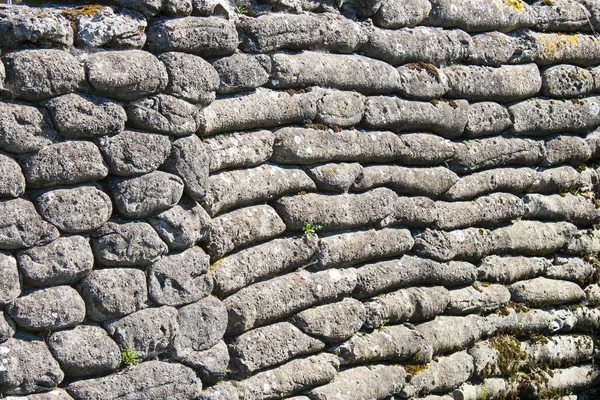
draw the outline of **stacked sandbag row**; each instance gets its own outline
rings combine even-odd
[[[589,0],[545,0],[529,4],[518,0],[421,0],[335,1],[117,0],[118,5],[72,7],[0,6],[1,88],[0,123],[0,397],[38,399],[239,399],[352,400],[405,398],[454,399],[566,397],[594,398],[599,372],[594,363],[596,334],[600,321],[600,203],[599,199],[600,94],[600,6]]]

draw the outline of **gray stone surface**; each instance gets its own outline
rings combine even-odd
[[[431,5],[429,1],[425,0],[414,0],[404,1],[386,0],[382,2],[381,6],[372,18],[375,24],[380,27],[391,29],[406,27],[413,27],[424,21],[431,10]]]
[[[227,171],[223,171],[210,176],[206,184],[207,192],[202,201],[204,208],[212,215],[237,207],[268,201],[274,198],[303,191],[316,191],[316,185],[302,169],[289,167],[282,167],[272,164],[263,164],[255,168]]]
[[[152,227],[148,223],[137,221],[131,221],[113,220],[108,222],[92,234],[92,245],[96,262],[101,265],[108,266],[145,266],[150,264],[168,251],[167,247]]]
[[[582,284],[582,282],[588,282],[593,276],[595,272],[595,268],[593,264],[581,258],[575,257],[556,256],[554,260],[553,265],[548,268],[547,269],[544,275],[549,278],[559,280],[566,280]]]
[[[204,240],[208,237],[211,221],[210,217],[204,209],[197,202],[184,200],[170,209],[157,214],[153,217],[148,219],[148,221],[156,231],[164,242],[168,245],[170,250],[183,250],[193,246],[198,242]]]
[[[355,269],[332,269],[325,271],[314,273],[304,271],[296,272],[278,277],[246,287],[225,299],[224,303],[228,310],[229,322],[227,329],[228,334],[238,334],[291,315],[306,308],[327,302],[335,301],[351,294],[356,285],[357,275]]]
[[[279,235],[285,231],[286,227],[284,223],[274,209],[267,205],[260,205],[241,208],[221,215],[212,220],[211,225],[209,239],[208,251],[213,259],[218,259],[239,247],[246,246],[261,241],[273,238]]]
[[[2,289],[0,292],[0,305],[4,306],[13,302],[21,293],[21,277],[19,274],[19,270],[16,259],[10,253],[0,252],[0,275],[1,281],[0,288]]]
[[[417,62],[404,65],[397,68],[400,83],[398,91],[402,96],[413,99],[426,101],[440,98],[445,96],[450,89],[448,79],[444,71],[437,68],[432,64],[428,64],[421,62]],[[399,2],[395,1],[393,3],[399,4]]]
[[[271,59],[267,56],[238,53],[233,55],[216,60],[211,64],[218,74],[217,92],[222,93],[230,93],[253,89],[264,85],[268,81],[271,70]]]
[[[56,133],[48,118],[36,107],[22,103],[12,103],[0,102],[0,149],[14,153],[26,153],[39,150],[46,146],[51,144],[56,138]]]
[[[35,199],[35,203],[40,214],[43,218],[50,222],[63,232],[72,233],[79,233],[92,231],[99,228],[107,222],[111,215],[113,210],[112,204],[108,195],[93,185],[87,185],[60,189],[47,189]]]
[[[200,57],[191,54],[176,52],[168,52],[160,54],[159,58],[163,63],[167,70],[169,78],[168,84],[164,92],[192,103],[206,105],[212,102],[215,98],[215,91],[219,86],[219,78],[218,74],[212,66],[206,61]]]
[[[288,322],[281,322],[256,329],[235,338],[229,347],[233,365],[241,374],[246,375],[261,369],[273,366],[287,361],[294,357],[318,352],[324,348],[325,344],[319,340],[306,335],[293,325]]]
[[[103,7],[91,15],[78,15],[75,32],[75,43],[84,47],[105,47],[115,49],[138,49],[143,47],[146,40],[145,28],[147,27],[147,22],[143,15],[133,10],[125,8],[118,12],[109,7]]]
[[[118,369],[121,363],[121,351],[118,345],[110,338],[105,330],[98,326],[86,325],[80,325],[72,329],[55,332],[48,338],[47,343],[54,357],[59,363],[67,378],[85,378],[112,373]]]
[[[222,382],[208,388],[200,393],[199,397],[197,397],[197,400],[239,400],[237,389],[234,385],[228,382]]]
[[[184,192],[191,198],[198,201],[204,198],[207,194],[209,182],[208,173],[209,162],[206,148],[198,136],[194,135],[176,140],[172,144],[171,151],[162,168],[180,177],[184,184]]]
[[[474,173],[470,175],[465,175],[448,190],[443,197],[446,200],[452,201],[463,200],[469,200],[479,196],[495,192],[507,192],[515,194],[520,194],[530,188],[538,176],[537,172],[533,169],[521,167],[515,167],[513,168],[498,168]]]
[[[238,34],[233,24],[225,19],[214,17],[203,18],[195,17],[185,17],[176,19],[164,20],[156,20],[151,23],[147,33],[148,37],[147,41],[148,49],[154,52],[164,52],[177,51],[194,54],[205,58],[210,57],[225,56],[233,54],[238,45]]]
[[[73,43],[73,31],[67,18],[56,10],[48,9],[43,19],[35,15],[39,12],[34,8],[21,6],[19,7],[5,7],[0,12],[0,16],[3,21],[3,25],[0,29],[0,44],[3,48],[10,49],[17,49],[30,43],[42,47],[48,47],[65,48],[70,47]]]
[[[46,244],[59,237],[59,231],[51,224],[42,219],[35,209],[33,203],[24,199],[20,198],[6,201],[0,201],[0,215],[3,219],[3,223],[0,227],[0,249],[5,250],[12,250],[19,249]]]
[[[537,194],[529,194],[523,197],[523,201],[525,204],[525,212],[524,216],[529,219],[548,220],[558,220],[569,221],[580,226],[588,226],[597,223],[600,219],[600,211],[595,205],[592,199],[577,195],[568,193],[561,195],[552,195],[548,196]]]
[[[123,7],[135,10],[143,14],[147,17],[151,17],[156,15],[161,11],[165,4],[165,0],[117,0],[118,4]]]
[[[0,359],[3,369],[0,374],[0,390],[7,395],[25,395],[37,392],[48,391],[62,382],[64,375],[58,363],[52,356],[45,343],[36,337],[30,336],[21,336],[9,339],[0,346],[1,351]]]
[[[576,284],[572,282],[544,278],[543,276],[529,280],[519,281],[509,286],[512,301],[519,302],[524,302],[536,307],[577,302],[585,299],[585,294],[581,288]]]
[[[450,290],[448,293],[450,300],[445,311],[448,314],[463,315],[475,313],[488,313],[498,309],[507,305],[511,298],[511,294],[507,288],[500,284],[482,284],[476,281],[472,286],[468,286],[460,289]]]
[[[534,193],[554,194],[563,191],[567,191],[572,188],[578,189],[582,191],[586,191],[591,190],[593,177],[592,171],[588,168],[580,173],[574,168],[570,166],[562,166],[560,167],[544,169],[539,167],[536,178],[526,192]]]
[[[153,264],[147,271],[149,295],[154,302],[161,305],[180,306],[194,302],[209,294],[213,287],[213,276],[205,273],[209,270],[209,258],[200,247],[193,247],[180,253],[176,253],[165,256]]]
[[[307,167],[306,171],[307,173],[315,183],[318,189],[327,192],[334,192],[347,193],[350,188],[361,175],[363,170],[362,166],[358,163],[329,163],[327,164],[320,164]]]
[[[438,316],[434,320],[422,323],[416,326],[416,330],[422,334],[430,345],[434,355],[445,353],[469,347],[481,338],[485,334],[486,324],[486,318],[478,315],[470,315],[468,316]],[[450,335],[447,333],[454,332]]]
[[[211,268],[215,286],[214,292],[221,296],[227,296],[257,281],[269,278],[277,274],[292,270],[307,263],[315,252],[319,243],[317,238],[281,238],[272,240],[265,243],[240,250],[214,263]]]
[[[329,89],[317,103],[317,114],[315,118],[315,122],[324,124],[328,126],[343,127],[350,127],[358,124],[361,120],[363,116],[365,107],[364,102],[364,96],[359,93]]]
[[[17,253],[19,267],[25,281],[32,286],[43,286],[69,284],[77,282],[88,274],[92,270],[94,262],[94,256],[88,239],[82,236],[74,235],[76,236],[61,237],[50,243],[44,246],[33,247]]]
[[[396,97],[377,96],[379,97],[369,97],[366,106],[363,124],[370,129],[388,129],[396,131],[429,131],[446,138],[457,138],[463,133],[468,119],[468,103],[464,100],[451,100],[428,102],[411,101]]]
[[[425,133],[409,133],[397,135],[407,148],[401,159],[403,163],[410,165],[430,166],[442,164],[454,155],[454,147],[452,142],[439,136]]]
[[[126,108],[128,117],[128,121],[130,125],[139,129],[168,134],[174,136],[187,136],[192,135],[199,129],[199,109],[194,105],[176,97],[164,94],[157,95],[143,98],[130,102]]]
[[[307,334],[320,339],[326,342],[342,342],[350,338],[362,327],[366,317],[365,309],[360,301],[351,298],[347,298],[342,301],[318,306],[303,311],[295,315],[292,320],[295,325]]]
[[[594,90],[594,78],[592,73],[585,69],[575,66],[566,64],[553,66],[543,71],[542,76],[542,94],[545,96],[559,99],[583,96],[587,95]]]
[[[14,323],[6,313],[2,312],[0,316],[0,344],[13,337],[16,331],[16,327]]]
[[[551,265],[550,259],[536,257],[508,256],[497,256],[493,255],[484,258],[478,268],[478,279],[484,281],[497,282],[507,284],[522,280],[534,278],[544,273]]]
[[[547,3],[543,1],[537,1],[532,5],[533,19],[537,28],[544,31],[550,31],[561,32],[587,30],[591,24],[590,20],[591,14],[579,1],[565,0],[558,0],[551,3]]]
[[[551,166],[566,163],[576,166],[587,162],[591,156],[591,149],[585,140],[577,136],[561,135],[554,137],[548,137],[545,146],[546,150],[542,165],[547,166]]]
[[[144,272],[136,269],[112,268],[108,269],[94,270],[79,284],[78,289],[85,302],[87,318],[93,321],[104,321],[114,317],[118,317],[130,314],[143,308],[145,308],[147,300],[147,293],[146,278]]]
[[[195,303],[180,308],[178,317],[179,327],[179,333],[175,338],[172,345],[172,354],[175,358],[184,360],[188,357],[194,357],[196,352],[204,351],[209,349],[216,345],[223,337],[227,326],[227,310],[224,304],[215,297],[209,296]]]
[[[5,87],[18,99],[29,101],[39,101],[52,97],[76,91],[82,83],[85,77],[84,69],[76,58],[67,52],[53,49],[39,49],[35,50],[24,50],[8,53],[2,57],[6,72],[6,78]]]
[[[492,135],[504,132],[512,126],[512,121],[507,109],[503,106],[494,102],[478,102],[469,104],[468,116],[468,120],[463,137],[478,137]]]
[[[68,139],[74,139],[93,138],[117,133],[124,129],[127,116],[122,106],[115,102],[110,100],[94,96],[71,93],[65,95],[53,98],[45,102],[44,106],[50,111],[54,125],[60,135]]]
[[[56,185],[64,185],[98,181],[108,175],[108,169],[104,163],[99,149],[92,143],[84,141],[69,141],[46,146],[35,153],[21,157],[20,162],[29,188],[38,188]]]
[[[198,351],[192,350],[180,356],[179,361],[193,368],[197,372],[204,383],[213,384],[223,380],[228,372],[230,359],[227,345],[222,340],[207,350]],[[225,398],[230,400],[230,397]]]
[[[168,81],[168,75],[165,66],[151,53],[139,50],[125,50],[123,51],[110,51],[94,53],[87,58],[85,62],[88,81],[93,89],[101,95],[123,101],[132,100],[159,92],[166,88]]]
[[[429,226],[435,222],[437,218],[437,214],[436,203],[428,197],[397,197],[389,210],[388,216],[379,222],[377,226],[386,227],[399,225],[420,228]]]
[[[178,315],[177,309],[169,306],[154,308],[146,308],[105,324],[106,330],[119,345],[122,349],[127,348],[132,351],[142,360],[153,358],[167,352],[171,343],[178,332],[179,326],[177,319]]]
[[[25,191],[25,178],[19,164],[12,158],[0,153],[0,173],[3,177],[3,179],[0,183],[0,198],[16,198],[21,196]]]
[[[168,173],[160,171],[155,171],[148,174],[132,178],[117,178],[113,179],[109,182],[108,189],[113,197],[116,208],[120,215],[127,218],[141,218],[150,216],[158,213],[170,208],[179,202],[184,190],[184,183],[178,176]]]
[[[82,298],[75,289],[65,285],[36,290],[18,298],[8,306],[7,311],[17,325],[28,330],[52,330],[73,327],[83,322],[86,315],[86,306]]]
[[[541,66],[545,66],[553,64],[574,64],[580,66],[590,66],[595,64],[592,54],[598,51],[600,47],[600,40],[593,35],[582,34],[578,33],[545,33],[530,31],[526,31],[520,35],[522,52],[519,56],[521,61],[532,61]]]
[[[273,151],[274,136],[272,132],[265,130],[248,132],[237,132],[229,134],[218,135],[205,139],[204,143],[209,159],[209,171],[214,172],[223,169],[232,168],[249,167],[261,164],[271,158]]]
[[[191,400],[198,396],[202,388],[202,383],[196,376],[193,370],[180,364],[160,361],[149,361],[134,367],[106,377],[70,383],[66,388],[68,393],[77,399],[86,400],[91,400],[99,397],[118,398],[125,400],[133,400],[142,397],[149,400],[173,399]]]

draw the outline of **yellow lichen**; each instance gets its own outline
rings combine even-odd
[[[523,10],[524,6],[523,7],[523,2],[520,0],[505,0],[506,3],[510,6],[518,10]]]

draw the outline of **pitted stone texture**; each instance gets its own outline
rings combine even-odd
[[[575,166],[580,165],[588,161],[591,156],[591,149],[586,141],[578,136],[561,135],[554,137],[549,137],[545,144],[546,150],[542,165],[546,166],[550,166],[564,163],[568,163]]]
[[[333,90],[327,90],[322,98],[317,101],[317,114],[315,118],[315,122],[324,124],[328,126],[343,127],[351,127],[359,124],[363,117],[365,105],[364,96],[358,93]]]
[[[234,385],[229,382],[222,382],[208,388],[200,393],[200,395],[196,400],[239,400],[237,389]],[[215,0],[220,1],[222,0]]]
[[[379,97],[369,97],[366,106],[363,124],[367,127],[373,129],[388,129],[396,131],[408,131],[421,130],[433,132],[445,138],[456,138],[462,135],[468,120],[468,102],[464,100],[448,101],[422,102],[406,100],[396,97],[377,96]]]
[[[27,335],[9,339],[0,346],[2,353],[0,361],[4,369],[0,375],[0,390],[5,394],[25,395],[38,392],[48,391],[62,382],[64,375],[58,363],[52,356],[45,343],[39,338]]]
[[[47,49],[40,49],[36,50],[22,50],[6,54],[2,58],[6,71],[6,77],[5,88],[11,91],[16,98],[28,101],[39,101],[52,97],[76,91],[85,79],[84,69],[78,60],[66,51]]]
[[[416,326],[416,330],[422,334],[430,345],[434,355],[445,353],[469,347],[487,333],[485,331],[492,325],[484,317],[477,315],[470,315],[466,316],[438,316],[434,320],[423,323]],[[450,336],[448,332],[454,332]],[[453,328],[449,331],[449,327]]]
[[[128,130],[126,130],[114,136],[100,138],[97,142],[100,149],[104,155],[111,174],[121,176],[127,176],[138,175],[151,172],[157,169],[166,159],[170,153],[171,143],[168,136],[159,134],[150,133]]]
[[[525,212],[524,216],[529,219],[546,220],[558,220],[569,221],[580,226],[588,226],[600,222],[600,211],[592,200],[583,196],[568,193],[560,195],[552,195],[548,196],[537,194],[529,194],[523,197],[523,201],[525,204]]]
[[[583,96],[587,95],[594,90],[594,76],[590,71],[576,66],[566,64],[553,66],[543,71],[542,76],[542,94],[545,96],[559,99]]]
[[[215,91],[219,86],[219,78],[218,74],[212,66],[206,61],[200,57],[190,54],[175,52],[168,52],[160,55],[159,58],[163,63],[167,70],[169,78],[168,84],[164,92],[171,95],[196,104],[209,105],[215,98]]]
[[[437,214],[436,203],[428,197],[397,197],[392,203],[387,216],[377,224],[380,227],[386,227],[398,225],[402,225],[412,227],[426,227],[434,223],[437,218]]]
[[[414,243],[410,231],[406,229],[390,228],[376,230],[352,231],[338,234],[334,234],[321,237],[319,241],[319,248],[314,257],[314,268],[320,269],[324,269],[336,267],[344,267],[358,264],[367,261],[397,256],[409,251],[413,247]]]
[[[354,90],[364,93],[387,93],[396,91],[399,86],[399,75],[395,68],[384,62],[359,55],[340,55],[312,52],[305,52],[294,55],[280,53],[272,55],[272,69],[270,77],[270,86],[279,89],[300,88],[308,86],[315,86],[345,90]]]
[[[209,162],[207,151],[199,136],[194,135],[179,139],[173,142],[171,147],[171,151],[163,166],[165,170],[180,177],[184,184],[184,192],[191,198],[198,201],[204,198],[207,193],[209,182],[208,174]]]
[[[99,229],[92,233],[92,245],[96,261],[101,265],[108,266],[145,266],[150,264],[168,251],[167,247],[152,227],[148,223],[131,221],[113,220],[104,225]]]
[[[505,286],[498,284],[483,285],[476,281],[472,286],[468,286],[464,288],[452,290],[448,292],[450,299],[449,303],[445,312],[448,314],[454,314],[463,315],[475,313],[488,313],[507,305],[511,298],[511,294]]]
[[[398,137],[404,145],[406,149],[401,159],[402,163],[410,165],[418,165],[430,167],[430,166],[442,164],[454,155],[454,147],[452,142],[436,135],[421,133],[410,133],[398,135]]]
[[[168,255],[153,264],[147,271],[149,295],[154,302],[161,305],[180,306],[194,302],[209,294],[213,287],[213,277],[207,273],[210,264],[209,258],[200,247],[193,247],[183,252]]]
[[[182,201],[179,204],[148,219],[148,221],[157,232],[163,241],[168,245],[170,250],[183,250],[191,247],[198,242],[208,238],[211,218],[204,209],[197,203],[193,201]]]
[[[121,348],[127,348],[135,352],[140,359],[156,358],[159,355],[167,352],[171,343],[178,332],[179,325],[177,320],[178,312],[174,307],[164,306],[163,307],[142,309],[117,320],[105,324],[105,327],[108,332]]]
[[[140,50],[127,50],[123,51],[114,51],[98,52],[91,55],[86,59],[86,69],[89,82],[92,88],[101,95],[123,101],[132,100],[159,92],[166,88],[168,81],[168,75],[165,67],[153,54]]]
[[[271,71],[271,59],[269,56],[257,55],[250,55],[239,53],[213,61],[212,66],[218,74],[217,79],[217,86],[215,89],[220,93],[230,93],[253,89],[264,85],[269,79],[269,75]]]
[[[105,7],[90,15],[79,15],[77,18],[77,24],[75,30],[75,43],[84,47],[105,47],[115,49],[138,49],[143,47],[146,40],[145,28],[147,27],[147,22],[143,15],[135,11],[125,8],[118,12],[109,7]]]
[[[143,271],[134,269],[109,268],[111,269],[94,270],[82,281],[78,287],[82,297],[84,298],[87,311],[87,318],[94,321],[104,321],[114,317],[118,317],[130,314],[143,308],[145,308],[147,300],[147,291],[146,278]]]
[[[0,154],[0,174],[3,178],[0,184],[0,198],[16,198],[21,196],[25,191],[25,185],[26,181],[20,166],[14,159],[3,154]]]
[[[70,141],[46,146],[37,152],[23,157],[20,161],[29,188],[38,188],[56,185],[64,185],[96,181],[108,176],[108,169],[104,163],[100,151],[93,143],[81,141]]]
[[[521,280],[533,278],[542,274],[551,266],[551,262],[544,258],[535,257],[503,256],[489,256],[484,258],[478,268],[478,280],[485,281],[497,282],[505,284],[512,283]]]
[[[282,167],[272,164],[263,164],[254,168],[220,172],[209,177],[207,185],[208,190],[202,201],[203,206],[212,215],[236,207],[268,201],[274,198],[303,191],[316,191],[316,185],[302,169],[289,167]]]
[[[213,259],[218,259],[239,247],[250,245],[256,242],[273,238],[279,235],[285,231],[286,226],[280,217],[274,209],[267,205],[259,205],[242,208],[228,213],[222,214],[212,220],[211,224],[208,248],[209,253]]]
[[[75,399],[90,400],[98,398],[117,398],[125,400],[133,400],[142,397],[149,400],[174,399],[190,400],[199,395],[202,387],[201,381],[196,376],[193,370],[180,364],[157,361],[149,361],[141,364],[134,368],[126,369],[119,373],[105,377],[71,383],[66,389]]]
[[[214,292],[222,296],[233,294],[237,291],[257,281],[272,277],[277,274],[292,270],[308,262],[317,249],[318,243],[317,238],[280,238],[238,251],[216,262],[212,267],[215,286]]]
[[[517,194],[527,191],[534,183],[538,176],[537,170],[528,168],[499,168],[478,172],[464,176],[451,187],[444,195],[444,199],[452,201],[473,199],[478,196],[496,192],[507,192]]]
[[[498,67],[503,65],[528,61],[532,61],[531,59],[523,60],[527,58],[523,53],[530,57],[534,50],[526,48],[527,42],[524,38],[526,34],[522,30],[507,34],[495,31],[473,35],[469,48],[469,52],[467,59],[469,63],[483,65]]]
[[[293,325],[287,322],[280,322],[275,324],[255,329],[237,337],[231,344],[229,348],[233,364],[244,376],[261,369],[273,366],[287,361],[294,357],[318,352],[324,348],[325,344],[319,340],[306,335]]]
[[[377,12],[372,17],[374,23],[378,26],[383,28],[392,29],[407,27],[413,27],[425,20],[431,10],[431,3],[427,0],[411,0],[405,1],[389,0],[385,0]]]
[[[305,93],[290,94],[286,92],[273,91],[260,88],[252,92],[239,96],[216,100],[203,110],[201,114],[202,121],[199,134],[204,135],[209,135],[222,132],[237,131],[258,128],[266,128],[290,124],[302,123],[306,120],[314,120],[317,111],[316,101],[322,97],[322,91],[316,90]]]
[[[600,235],[597,235],[596,229],[590,232],[586,231],[580,231],[572,237],[565,250],[566,254],[581,256],[581,254],[585,254],[594,253],[600,250]]]
[[[37,108],[23,103],[10,103],[0,102],[0,149],[13,153],[26,153],[39,150],[46,146],[52,144],[56,137],[56,133],[48,118]]]
[[[26,282],[33,286],[44,286],[68,284],[75,283],[87,275],[92,270],[94,262],[94,256],[88,239],[82,236],[77,236],[61,237],[50,243],[44,246],[33,247],[18,253],[19,266],[24,278]]]
[[[128,118],[128,122],[134,127],[145,130],[163,133],[173,136],[187,136],[192,135],[198,130],[200,122],[199,117],[199,109],[194,105],[176,97],[163,94],[139,99],[131,102],[126,107]]]
[[[21,327],[30,330],[53,330],[77,326],[84,321],[86,313],[84,301],[77,291],[69,286],[57,286],[49,288],[37,290],[20,297],[8,306],[7,310],[12,319]]]
[[[11,338],[15,334],[16,330],[15,324],[5,312],[0,312],[0,344]]]
[[[123,108],[116,102],[95,96],[72,93],[53,98],[45,102],[44,105],[50,111],[54,125],[61,136],[70,139],[93,138],[117,133],[124,129],[127,116]]]
[[[132,9],[137,11],[143,14],[147,17],[151,17],[156,15],[161,11],[165,4],[165,0],[117,0],[118,4],[123,7]]]
[[[121,352],[119,347],[100,326],[80,325],[73,329],[56,332],[49,337],[47,342],[53,355],[59,363],[67,378],[84,378],[107,374],[116,371],[119,367],[121,363]]]
[[[454,66],[444,70],[450,85],[449,97],[478,101],[489,100],[503,103],[528,98],[536,95],[542,87],[542,80],[538,67],[534,64],[514,65],[516,66],[507,65],[496,68],[484,66]]]
[[[356,180],[362,175],[363,169],[360,163],[328,163],[307,167],[307,173],[315,183],[318,189],[327,192],[332,192],[347,193]]]
[[[220,340],[216,345],[206,350],[198,351],[192,351],[180,357],[179,361],[193,368],[199,375],[203,382],[207,384],[214,384],[224,379],[229,370],[229,366],[230,358],[227,346],[224,341]],[[226,397],[226,399],[230,399],[230,397]]]
[[[54,225],[61,231],[69,233],[79,233],[92,231],[99,228],[107,222],[111,215],[113,210],[112,204],[108,195],[94,186],[79,186],[75,187],[60,189],[48,189],[34,200],[41,216]]]
[[[59,237],[59,232],[53,225],[43,220],[35,209],[33,203],[20,198],[15,200],[0,201],[0,216],[3,222],[0,228],[0,249],[5,250],[12,250],[46,244],[54,240]]]
[[[557,256],[554,260],[554,264],[547,269],[544,275],[549,278],[560,280],[566,280],[578,283],[584,282],[588,282],[595,272],[595,268],[592,263],[577,257],[571,257]]]
[[[400,84],[398,91],[400,94],[408,98],[426,101],[443,97],[450,89],[448,80],[443,70],[437,69],[434,65],[421,62],[417,62],[404,65],[397,68],[399,74]],[[393,3],[400,3],[396,1]]]
[[[469,104],[468,116],[468,120],[463,137],[476,137],[487,136],[501,133],[507,131],[512,125],[512,121],[507,109],[503,106],[497,103],[491,102],[479,102]]]
[[[298,231],[302,229],[307,222],[316,225],[322,226],[322,232],[372,226],[378,223],[391,213],[391,206],[397,197],[394,192],[386,188],[378,188],[362,194],[343,194],[339,195],[317,194],[306,194],[282,198],[276,201],[274,205],[289,229]]]
[[[553,64],[574,64],[582,67],[595,65],[597,61],[592,56],[600,50],[600,39],[594,35],[590,35],[575,33],[571,34],[567,33],[542,33],[531,31],[526,31],[520,35],[521,45],[520,62],[528,62],[532,61],[541,66],[545,66]]]
[[[17,265],[17,261],[10,253],[0,252],[0,301],[0,305],[4,306],[14,301],[21,293],[21,278],[19,274],[19,270]]]
[[[538,307],[568,303],[578,302],[586,298],[585,294],[581,288],[575,283],[566,281],[549,279],[543,277],[539,277],[530,280],[522,281],[512,284],[509,288],[511,295],[511,300],[517,302],[525,302],[533,306]]]
[[[73,44],[73,32],[69,20],[58,11],[47,7],[41,13],[39,9],[22,6],[17,7],[5,7],[0,12],[0,17],[3,21],[2,28],[0,28],[0,47],[7,49],[16,49],[25,47],[29,44],[33,44],[37,47],[48,48],[53,47],[66,49]],[[43,17],[38,15],[43,13]]]
[[[164,52],[177,51],[194,54],[204,58],[231,55],[237,49],[239,41],[237,31],[232,23],[224,19],[216,17],[201,18],[197,17],[186,17],[177,19],[163,20],[156,20],[150,24],[148,31],[148,49],[153,52]]]
[[[591,14],[578,0],[556,0],[548,3],[541,0],[532,4],[533,20],[537,29],[544,31],[550,31],[561,32],[587,30],[591,24],[590,20]]]
[[[373,162],[393,161],[401,158],[406,152],[406,147],[400,137],[391,132],[364,132],[357,130],[336,131],[332,129],[320,130],[291,127],[287,127],[275,131],[275,139],[271,161],[287,164],[310,164],[320,162],[338,161]]]
[[[351,294],[356,285],[356,273],[353,269],[341,270],[333,270],[311,273],[304,271],[296,272],[278,277],[246,287],[224,300],[229,316],[228,334],[238,334],[280,319],[312,306],[339,299]]]
[[[575,188],[584,191],[592,190],[592,180],[596,179],[590,169],[587,169],[581,173],[571,166],[563,166],[561,167],[544,169],[540,168],[536,178],[526,192],[537,193],[554,194],[563,191],[567,191],[571,188]]]
[[[244,132],[220,135],[208,138],[204,142],[209,160],[209,172],[214,172],[223,169],[232,168],[249,167],[261,164],[271,158],[273,151],[274,136],[272,132],[265,130]]]
[[[123,217],[130,218],[144,218],[163,211],[170,208],[179,202],[184,190],[184,183],[179,177],[171,174],[160,171],[155,171],[139,177],[114,179],[109,182],[109,190],[114,199],[115,205],[118,211]]]
[[[365,309],[360,301],[351,298],[347,298],[340,302],[332,303],[315,307],[301,312],[293,317],[293,323],[305,333],[318,338],[327,342],[342,342],[352,337],[363,325],[366,315]]]

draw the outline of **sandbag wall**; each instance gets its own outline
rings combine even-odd
[[[593,0],[409,0],[335,1],[120,0],[83,6],[0,5],[0,82],[0,399],[287,399],[304,400],[556,398],[593,400],[600,373],[594,362],[597,329],[600,323],[600,201],[598,160],[600,153],[600,61],[600,3]]]

